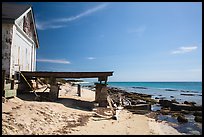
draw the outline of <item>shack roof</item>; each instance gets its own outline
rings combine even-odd
[[[27,4],[17,4],[13,2],[6,2],[2,3],[2,23],[8,23],[15,24],[15,20],[17,19],[30,8],[31,12],[34,25],[34,28],[36,47],[39,48],[39,43],[38,36],[36,28],[35,21],[33,13],[32,6]]]
[[[11,3],[12,2],[8,3],[2,3],[2,22],[12,22],[12,23],[19,17],[27,10],[31,7],[31,5],[27,5],[19,4]]]

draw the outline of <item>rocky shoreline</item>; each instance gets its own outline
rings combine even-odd
[[[185,101],[181,103],[177,102],[175,99],[169,100],[162,98],[153,99],[151,95],[139,93],[128,92],[122,89],[115,87],[108,87],[108,93],[114,102],[118,105],[122,102],[122,106],[134,114],[143,114],[151,118],[154,118],[155,120],[159,120],[158,116],[162,115],[165,116],[170,116],[178,121],[177,122],[177,123],[182,124],[188,123],[189,121],[187,117],[188,116],[190,115],[194,117],[194,122],[196,123],[202,124],[202,105],[198,105],[194,102]],[[158,106],[161,108],[157,110],[156,111],[152,111],[152,107],[155,107],[153,106]]]

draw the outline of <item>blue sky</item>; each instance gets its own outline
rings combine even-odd
[[[109,81],[202,81],[202,3],[194,2],[152,2],[74,2],[29,2],[33,6],[40,46],[37,52],[37,70],[42,71],[66,71],[70,72],[77,71],[114,71],[113,76],[109,78]]]

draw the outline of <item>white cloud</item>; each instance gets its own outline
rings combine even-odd
[[[87,10],[77,15],[65,18],[62,18],[51,20],[45,22],[35,21],[37,22],[36,25],[37,29],[42,30],[49,29],[53,29],[65,27],[67,25],[56,25],[56,23],[65,23],[73,21],[79,19],[83,17],[94,13],[104,8],[109,4],[106,3],[104,3],[102,4]]]
[[[171,52],[173,54],[181,54],[191,52],[197,49],[197,46],[193,46],[189,47],[180,47],[180,48],[176,50]]]
[[[88,57],[87,59],[92,60],[97,59],[93,57]]]
[[[66,60],[62,59],[57,60],[51,59],[37,59],[38,62],[42,62],[55,63],[68,64],[70,64],[70,62]]]

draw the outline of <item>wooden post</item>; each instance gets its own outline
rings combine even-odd
[[[36,89],[40,88],[39,87],[38,84],[39,82],[37,78],[36,78],[35,82],[36,80]]]
[[[11,87],[10,88],[11,90],[14,89],[14,79],[11,79]]]
[[[49,96],[50,100],[55,101],[57,98],[58,100],[59,89],[58,85],[56,83],[56,78],[52,77],[50,77],[50,91]]]
[[[95,83],[96,87],[96,90],[95,101],[99,103],[99,106],[104,107],[102,106],[107,106],[108,105],[107,98],[107,94],[108,96],[107,91],[107,89],[106,84]]]
[[[77,92],[78,96],[81,96],[81,85],[79,83],[78,86]]]

